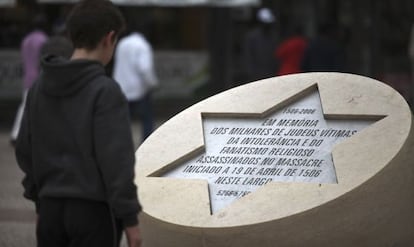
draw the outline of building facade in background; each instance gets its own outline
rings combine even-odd
[[[255,18],[257,9],[264,6],[271,9],[277,18],[273,27],[279,43],[285,39],[294,27],[301,26],[305,35],[309,40],[317,38],[319,27],[324,24],[335,26],[338,43],[342,46],[345,56],[345,66],[343,71],[372,77],[388,83],[402,94],[410,104],[413,89],[408,52],[408,45],[411,27],[414,22],[414,1],[408,0],[359,1],[355,0],[270,0],[262,1],[236,0],[232,1],[206,0],[151,0],[133,1],[138,5],[130,5],[128,0],[117,0],[125,16],[132,21],[132,25],[145,33],[155,50],[155,65],[160,81],[160,87],[155,96],[156,100],[168,114],[173,114],[193,103],[220,91],[248,82],[242,63],[242,41],[245,36],[257,23]],[[19,102],[20,90],[18,85],[20,69],[18,52],[21,40],[27,29],[31,14],[36,9],[44,11],[48,18],[50,31],[62,24],[74,1],[64,0],[42,0],[38,3],[34,0],[17,0],[14,5],[7,4],[0,7],[0,96],[2,101]],[[173,99],[175,104],[165,103]]]

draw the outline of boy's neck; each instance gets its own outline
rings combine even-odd
[[[99,51],[95,50],[89,50],[81,48],[76,48],[78,49],[75,49],[72,55],[71,60],[84,59],[88,60],[92,60],[97,61],[103,64],[102,57],[101,53]]]

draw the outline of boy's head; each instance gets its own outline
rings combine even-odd
[[[80,48],[88,50],[92,50],[96,48],[101,40],[109,33],[113,30],[114,34],[114,38],[117,38],[122,30],[124,29],[125,23],[124,19],[120,11],[115,7],[111,1],[107,0],[82,0],[73,8],[68,17],[67,23],[68,35],[72,42],[75,49]]]

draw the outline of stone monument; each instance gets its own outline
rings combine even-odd
[[[139,197],[143,205],[144,211],[140,218],[145,247],[169,246],[235,246],[239,247],[256,246],[414,246],[414,160],[409,152],[413,150],[412,115],[407,103],[396,91],[381,82],[357,75],[338,73],[305,73],[265,79],[234,88],[204,100],[178,114],[155,131],[138,149],[136,171]]]

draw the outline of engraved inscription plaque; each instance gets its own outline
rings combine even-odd
[[[253,192],[259,187],[271,182],[326,183],[338,183],[332,156],[332,150],[335,144],[354,135],[365,127],[374,122],[370,120],[329,120],[324,118],[319,93],[315,91],[301,98],[284,108],[277,110],[262,118],[203,117],[203,124],[205,148],[203,153],[177,166],[162,176],[167,177],[189,179],[203,179],[208,181],[212,215],[241,197]]]

